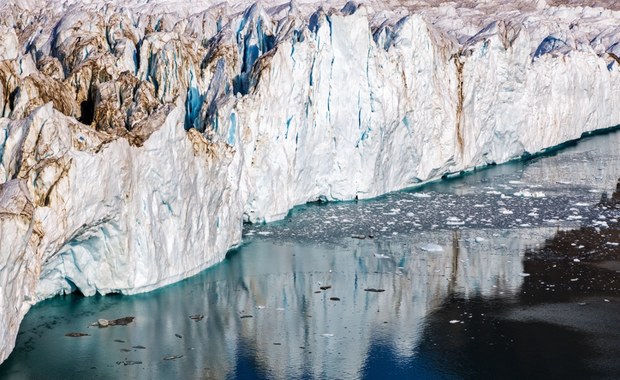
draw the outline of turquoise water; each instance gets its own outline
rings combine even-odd
[[[620,374],[616,358],[620,351],[617,329],[620,324],[618,263],[618,216],[613,194],[620,174],[620,132],[590,138],[547,156],[501,166],[369,201],[312,205],[295,208],[286,220],[274,224],[246,226],[244,244],[231,252],[223,263],[183,282],[150,293],[133,296],[82,297],[77,295],[59,297],[40,303],[29,312],[21,326],[15,351],[0,367],[1,379],[259,379],[546,378],[613,378]],[[133,315],[136,320],[125,326],[91,327],[99,318],[114,319]],[[72,331],[88,334],[82,337],[67,337]]]

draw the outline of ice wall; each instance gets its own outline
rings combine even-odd
[[[258,222],[281,218],[294,205],[318,199],[341,200],[370,197],[480,165],[498,163],[579,137],[581,133],[620,124],[620,108],[615,104],[620,96],[620,15],[613,4],[592,7],[547,5],[544,1],[496,2],[472,5],[467,2],[403,6],[400,2],[338,3],[232,3],[155,1],[144,3],[28,1],[18,0],[1,4],[0,36],[0,251],[0,362],[10,353],[21,318],[35,301],[76,289],[85,294],[146,291],[185,278],[222,259],[229,247],[239,243],[242,219]]]

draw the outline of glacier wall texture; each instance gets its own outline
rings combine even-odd
[[[55,295],[80,290],[84,295],[143,292],[186,278],[223,259],[227,250],[240,242],[242,221],[260,222],[280,219],[295,205],[319,199],[340,200],[372,197],[475,167],[502,162],[580,137],[583,133],[620,124],[620,10],[610,1],[581,6],[576,2],[518,1],[429,3],[369,2],[365,5],[338,2],[246,3],[139,1],[40,2],[19,0],[1,4],[0,58],[0,362],[11,352],[21,319],[35,302]]]

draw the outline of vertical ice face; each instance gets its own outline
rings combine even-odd
[[[268,221],[283,217],[292,206],[317,199],[343,200],[370,197],[475,166],[501,162],[579,137],[582,133],[619,124],[620,81],[618,9],[614,2],[597,2],[597,7],[563,6],[557,2],[493,2],[469,9],[466,2],[403,6],[396,1],[359,4],[333,1],[324,7],[308,1],[248,3],[244,1],[215,5],[210,0],[182,3],[168,1],[94,2],[13,0],[0,6],[0,68],[0,223],[2,228],[0,281],[1,361],[11,350],[20,319],[36,300],[79,288],[84,294],[146,291],[189,276],[222,259],[227,249],[240,241],[241,220]]]

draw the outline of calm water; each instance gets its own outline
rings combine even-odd
[[[307,205],[294,210],[284,222],[246,227],[244,245],[230,253],[224,262],[184,282],[145,295],[96,297],[64,296],[34,306],[22,324],[15,351],[0,368],[1,379],[233,379],[288,379],[297,378],[341,379],[582,378],[620,378],[620,255],[616,185],[620,174],[620,132],[613,132],[529,161],[505,165],[429,185],[415,191],[394,193],[372,201]],[[112,319],[135,315],[135,320],[126,326],[89,327],[100,318]],[[89,334],[83,337],[66,337],[71,331]]]

